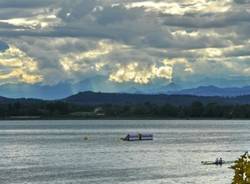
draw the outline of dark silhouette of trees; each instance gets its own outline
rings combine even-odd
[[[47,118],[65,117],[74,118],[74,114],[78,114],[78,119],[82,113],[82,118],[95,118],[95,109],[100,107],[104,110],[105,118],[164,118],[168,119],[175,118],[181,119],[198,118],[211,118],[218,119],[216,118],[233,119],[250,119],[250,105],[240,105],[222,104],[212,103],[204,104],[198,101],[194,101],[191,105],[183,105],[179,106],[173,105],[166,103],[162,105],[150,103],[148,102],[140,104],[134,104],[116,105],[112,104],[100,105],[83,105],[70,103],[62,101],[29,101],[23,100],[21,101],[17,101],[13,103],[0,103],[0,118],[2,119],[11,117],[16,116],[37,116]],[[86,113],[88,116],[85,117]]]
[[[204,108],[202,103],[198,101],[194,102],[193,102],[191,106],[191,117],[202,117],[203,115]]]

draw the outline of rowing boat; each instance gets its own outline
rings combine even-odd
[[[217,165],[230,164],[235,163],[232,161],[224,161],[220,162],[210,161],[202,161],[201,164],[206,165]]]
[[[127,141],[144,141],[153,140],[153,134],[147,133],[129,133],[125,138],[121,138],[122,140]]]

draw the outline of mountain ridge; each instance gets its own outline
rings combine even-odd
[[[22,84],[10,84],[0,85],[0,95],[9,98],[35,98],[47,100],[52,100],[66,98],[72,95],[82,91],[92,91],[96,92],[101,91],[104,93],[118,93],[141,94],[156,94],[179,95],[184,95],[207,96],[234,97],[245,95],[250,95],[250,86],[236,87],[219,87],[211,85],[194,87],[195,88],[183,88],[183,86],[173,83],[167,84],[163,83],[154,88],[154,85],[145,85],[125,84],[121,84],[113,83],[99,76],[94,78],[85,79],[76,83],[72,83],[69,81],[63,82],[53,85],[35,84],[31,85],[20,83]]]
[[[169,104],[180,106],[190,105],[194,102],[198,101],[204,104],[214,103],[223,104],[240,104],[238,105],[250,104],[250,95],[239,96],[235,97],[206,96],[185,95],[181,95],[155,94],[141,94],[119,93],[106,93],[98,92],[86,91],[84,92],[80,92],[74,95],[71,95],[65,98],[58,99],[52,100],[46,100],[30,98],[10,98],[0,97],[0,103],[12,103],[19,102],[30,103],[43,102],[41,101],[47,102],[51,102],[55,101],[64,102],[81,105],[88,105],[92,106],[101,105],[109,105],[107,104],[116,105],[126,105],[143,104],[147,103],[154,104],[158,105]]]
[[[233,97],[245,95],[250,95],[250,86],[236,87],[225,87],[223,88],[211,85],[209,86],[200,86],[196,88],[184,89],[182,90],[169,92],[168,94],[172,94],[187,95],[206,96],[214,96],[229,97]]]
[[[74,103],[84,105],[96,105],[113,104],[118,105],[141,104],[146,103],[157,104],[161,104],[184,105],[190,105],[195,101],[199,101],[205,104],[211,103],[226,104],[250,104],[250,95],[241,96],[235,97],[229,97],[209,96],[205,96],[183,95],[179,95],[157,94],[140,94],[118,93],[97,93],[89,91],[87,92],[81,92],[61,100],[67,102]]]

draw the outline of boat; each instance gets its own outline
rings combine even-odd
[[[127,134],[125,138],[121,138],[122,140],[127,141],[144,141],[153,140],[153,134],[147,133],[131,133]]]
[[[210,161],[202,161],[201,164],[206,165],[218,165],[231,164],[235,162],[233,161],[225,161],[223,160],[222,162]]]

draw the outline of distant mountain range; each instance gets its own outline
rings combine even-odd
[[[83,91],[90,91],[97,92],[101,91],[105,93],[117,93],[140,94],[156,94],[179,95],[209,96],[210,97],[214,96],[223,97],[233,97],[245,95],[250,95],[250,86],[238,87],[227,87],[223,88],[214,86],[202,86],[194,88],[186,88],[173,82],[169,84],[164,81],[157,81],[153,84],[147,85],[140,85],[132,83],[128,83],[122,84],[112,82],[102,76],[95,76],[83,80],[79,82],[73,83],[69,81],[64,82],[53,85],[36,84],[32,85],[24,84],[10,84],[0,85],[0,96],[3,96],[11,98],[35,98],[49,100],[60,99],[65,98],[71,95],[76,94]]]
[[[56,101],[61,101],[71,103],[82,105],[106,105],[110,104],[115,105],[121,105],[142,104],[147,103],[161,105],[166,104],[170,104],[179,106],[185,105],[189,105],[196,101],[202,102],[204,104],[212,103],[225,104],[250,104],[250,95],[241,96],[235,97],[224,97],[204,96],[182,95],[177,95],[155,94],[139,94],[117,93],[102,93],[94,92],[88,91],[90,92],[81,92],[75,95],[70,96],[66,98],[63,98]],[[46,100],[20,98],[14,99],[10,98],[0,97],[0,103],[13,103],[17,102],[28,103],[45,102]]]
[[[170,94],[187,95],[206,96],[214,96],[229,97],[233,97],[245,95],[250,95],[250,86],[241,87],[237,87],[221,88],[214,86],[200,86],[200,87],[188,89],[185,89],[177,91],[171,91],[167,93]]]
[[[73,94],[73,90],[72,92],[71,87],[68,83],[61,83],[54,86],[45,85],[37,84],[32,85],[24,84],[9,84],[1,85],[0,88],[0,96],[4,96],[10,98],[30,98],[49,99],[57,99],[64,98]]]

